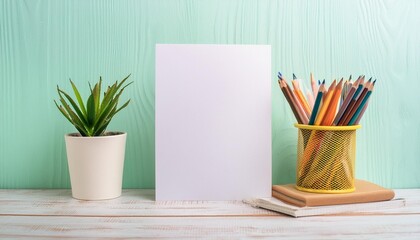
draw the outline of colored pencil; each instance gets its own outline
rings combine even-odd
[[[300,88],[299,83],[297,79],[293,79],[295,80],[292,80],[292,83],[294,90],[295,95],[297,96],[299,101],[305,112],[308,117],[309,118],[311,110],[310,109],[309,105],[304,96]]]
[[[283,81],[279,79],[278,82],[281,89],[285,97],[288,102],[290,107],[292,110],[293,114],[294,114],[296,119],[299,124],[302,124],[303,122],[302,120],[297,112],[296,107],[293,102],[290,95],[286,90],[287,88]]]
[[[349,79],[344,82],[342,90],[341,96],[340,107],[341,105],[344,101],[351,87],[351,83],[352,75],[350,75]]]
[[[345,126],[349,124],[350,120],[354,115],[361,103],[365,97],[371,84],[371,80],[369,80],[365,85],[362,92],[360,94],[357,98],[357,100],[356,100],[348,114],[346,115],[342,122],[342,125]]]
[[[310,81],[313,95],[313,99],[315,99],[317,97],[318,89],[318,85],[317,85],[314,77],[311,71],[310,76]]]
[[[344,101],[345,100],[348,89],[348,80],[346,80],[343,85],[341,94],[340,99],[340,107]]]
[[[290,95],[293,102],[296,107],[296,109],[303,123],[304,124],[308,124],[309,120],[309,119],[304,110],[303,109],[303,108],[299,102],[299,101],[290,87],[287,83],[287,82],[283,76],[282,79],[284,81],[287,90]]]
[[[321,123],[321,125],[328,126],[332,125],[338,104],[341,95],[343,80],[343,78],[342,78],[335,88],[333,93],[332,98],[330,102],[325,115]]]
[[[358,85],[356,90],[351,99],[342,116],[337,123],[337,126],[343,126],[344,124],[345,119],[347,119],[352,109],[364,87],[367,83],[363,85],[364,77],[361,77],[361,78]]]
[[[344,113],[344,112],[348,106],[353,96],[357,89],[360,78],[356,80],[356,81],[353,85],[349,91],[349,92],[346,96],[345,100],[344,101],[340,107],[338,113],[337,113],[335,118],[333,122],[333,125],[337,125],[339,121]]]
[[[351,118],[347,124],[345,125],[353,125],[356,121],[362,110],[366,105],[373,90],[375,84],[375,80],[373,83],[368,86],[368,90],[366,94],[363,98],[361,102],[357,108],[357,110],[353,113]]]
[[[365,105],[361,111],[354,124],[355,125],[359,124],[360,121],[368,106],[369,104],[369,100],[371,99],[368,99]]]
[[[298,113],[302,120],[303,124],[307,124],[309,121],[309,119],[306,114],[299,102],[299,101],[286,81],[283,83],[285,83],[287,88],[286,88],[288,92],[291,96],[292,100],[294,103],[296,107]]]
[[[308,102],[310,109],[311,113],[313,111],[314,101],[313,93],[308,90],[307,90],[306,94]]]
[[[319,108],[321,104],[322,99],[325,89],[325,88],[324,84],[320,84],[322,85],[320,86],[318,92],[314,105],[311,115],[310,122],[309,120],[309,125],[313,125],[315,121],[316,116],[318,112]]]
[[[333,93],[336,85],[336,80],[334,80],[332,84],[330,86],[322,104],[322,106],[316,118],[314,125],[319,125],[321,124],[323,120],[330,102],[332,98]]]
[[[327,126],[341,126],[358,124],[367,108],[376,80],[372,82],[372,77],[366,83],[364,82],[365,76],[361,74],[353,84],[351,74],[346,81],[342,77],[337,84],[337,80],[333,80],[327,91],[325,83],[325,78],[322,82],[318,79],[318,86],[313,74],[310,72],[310,91],[306,88],[304,83],[297,79],[295,73],[291,82],[293,88],[288,84],[286,79],[279,73],[279,78],[278,83],[298,123],[303,124]]]
[[[369,100],[371,99],[368,99],[365,105],[361,111],[354,124],[356,125],[359,124],[359,123],[365,112],[369,104]],[[373,83],[374,86],[376,82],[376,78]]]

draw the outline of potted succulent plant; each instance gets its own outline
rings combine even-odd
[[[125,153],[125,145],[127,133],[121,132],[106,131],[107,126],[115,115],[129,104],[130,100],[126,101],[122,106],[118,106],[119,99],[125,88],[133,82],[125,84],[130,74],[119,83],[117,81],[106,89],[101,100],[101,93],[102,77],[93,87],[89,84],[90,90],[90,94],[85,104],[75,84],[70,80],[75,97],[75,100],[68,94],[57,86],[60,104],[54,100],[57,107],[67,120],[77,129],[78,133],[65,134],[66,149],[72,189],[72,196],[77,199],[90,200],[98,200],[115,198],[121,196],[123,168]]]

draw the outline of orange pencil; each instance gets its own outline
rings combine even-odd
[[[321,123],[321,125],[325,126],[329,126],[332,125],[336,111],[340,98],[342,90],[342,88],[343,78],[342,78],[335,88],[330,102],[325,114],[325,115]]]
[[[292,80],[292,84],[294,89],[294,92],[302,106],[305,112],[309,119],[311,111],[308,103],[301,90],[299,86],[299,82],[296,80]]]
[[[323,120],[330,102],[333,94],[334,93],[334,89],[336,85],[336,80],[334,80],[332,84],[330,86],[327,93],[326,94],[325,98],[323,99],[323,103],[321,108],[318,114],[314,125],[319,125],[321,124]]]

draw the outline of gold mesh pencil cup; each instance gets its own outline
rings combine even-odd
[[[348,193],[354,191],[356,143],[356,129],[360,128],[360,125],[348,126],[321,126],[294,124],[298,131],[297,161],[296,176],[296,188],[302,191],[320,193]]]

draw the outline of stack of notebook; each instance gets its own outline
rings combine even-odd
[[[405,199],[394,199],[394,193],[393,191],[364,180],[355,180],[356,191],[351,193],[333,194],[324,194],[304,192],[296,189],[294,184],[282,185],[274,185],[272,189],[272,198],[261,198],[244,200],[245,202],[255,206],[283,213],[296,217],[334,214],[345,213],[368,212],[384,209],[404,207],[405,203]]]

